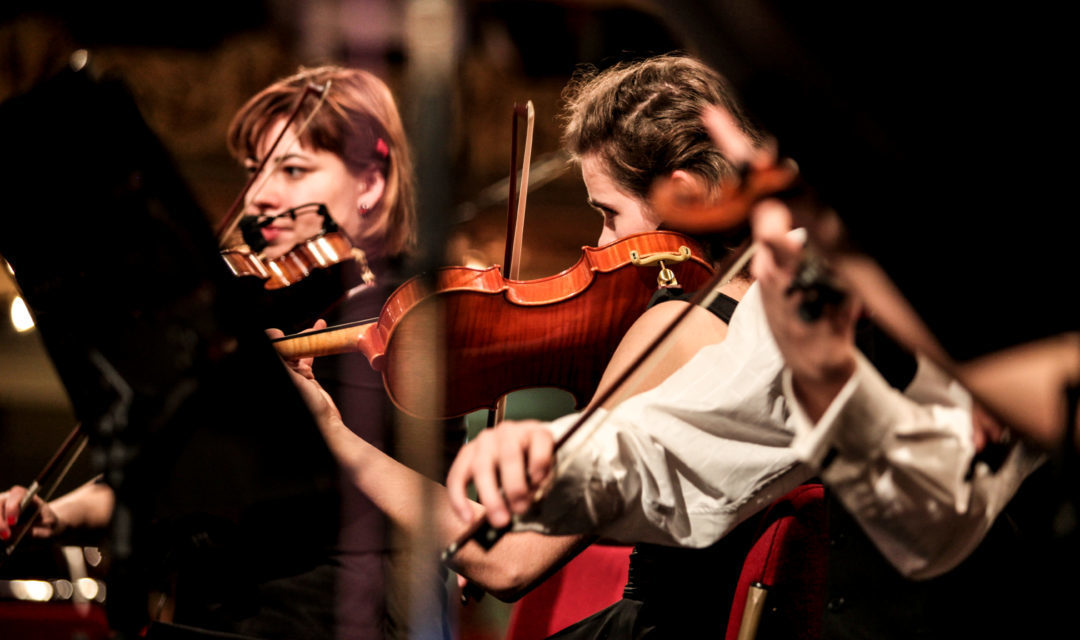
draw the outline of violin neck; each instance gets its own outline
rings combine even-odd
[[[273,345],[281,356],[286,359],[294,359],[351,353],[362,350],[362,338],[366,336],[375,325],[372,321],[362,323],[352,323],[283,337],[272,341]]]

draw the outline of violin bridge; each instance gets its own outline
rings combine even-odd
[[[687,246],[681,245],[678,252],[662,252],[645,255],[641,255],[635,250],[630,250],[630,261],[636,266],[650,266],[654,264],[659,264],[660,270],[657,276],[657,282],[658,288],[671,288],[680,286],[674,273],[666,266],[665,261],[676,263],[683,262],[691,257],[691,251]]]

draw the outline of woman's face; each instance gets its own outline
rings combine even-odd
[[[603,215],[603,228],[597,244],[601,246],[635,233],[657,230],[660,222],[644,201],[622,190],[608,175],[605,163],[597,153],[590,153],[581,158],[582,175],[588,192],[589,204]]]
[[[247,198],[246,214],[271,217],[298,206],[313,203],[325,203],[332,218],[355,244],[366,224],[365,217],[373,215],[381,195],[381,183],[375,170],[353,176],[339,156],[327,151],[310,149],[296,141],[291,130],[283,138]],[[274,218],[270,224],[262,228],[262,233],[268,244],[263,253],[264,257],[272,259],[284,254],[300,243],[318,234],[322,229],[323,220],[313,206],[310,211],[297,215],[295,220],[287,216]],[[253,172],[286,123],[280,118],[267,132],[257,145],[258,158],[245,159],[245,167]]]

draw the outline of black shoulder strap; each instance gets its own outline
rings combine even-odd
[[[731,317],[739,301],[723,294],[719,294],[707,309],[726,323],[730,323]],[[653,296],[649,303],[648,309],[658,304],[672,300],[690,301],[693,297],[694,293],[684,293],[682,288],[660,288]]]

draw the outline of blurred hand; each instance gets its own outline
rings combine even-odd
[[[973,431],[973,439],[975,452],[982,452],[988,444],[995,444],[1008,442],[1010,437],[1008,430],[995,418],[991,415],[979,403],[974,403],[972,407]]]
[[[798,313],[804,294],[790,288],[806,256],[803,238],[792,232],[792,216],[787,206],[777,200],[766,200],[757,205],[753,213],[753,233],[758,245],[750,270],[761,288],[763,305],[770,328],[787,366],[791,371],[797,394],[812,419],[818,418],[855,370],[854,332],[861,306],[850,293],[840,304],[826,305],[820,318],[808,323]]]
[[[0,494],[0,540],[6,541],[11,539],[12,532],[11,527],[17,523],[21,515],[20,506],[27,492],[27,488],[17,485]],[[30,533],[33,537],[42,538],[50,538],[62,532],[66,527],[48,503],[44,502],[40,497],[34,495],[33,502],[39,511]]]

